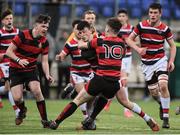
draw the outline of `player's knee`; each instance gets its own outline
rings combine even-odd
[[[161,92],[162,91],[166,91],[168,88],[168,75],[164,74],[163,74],[159,76],[158,79],[159,84]]]
[[[158,96],[159,94],[159,86],[157,82],[156,84],[154,84],[148,85],[148,87],[149,91],[152,96]]]
[[[37,90],[32,90],[34,97],[38,100],[42,100],[43,98],[43,97],[42,93],[40,89],[35,89]]]

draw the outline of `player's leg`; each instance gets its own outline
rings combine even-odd
[[[50,125],[50,128],[53,129],[57,129],[60,123],[73,114],[78,107],[80,105],[94,98],[94,97],[88,94],[85,89],[82,89],[78,94],[74,100],[67,105],[66,106],[63,110],[58,116],[55,121],[52,121]]]
[[[137,104],[130,101],[129,100],[126,96],[124,88],[123,87],[117,92],[116,96],[120,104],[121,104],[125,107],[129,109],[137,114],[144,119],[150,128],[154,131],[158,131],[159,129],[159,127],[157,123],[148,115],[143,111],[142,111],[141,107]]]
[[[168,73],[164,71],[158,71],[157,73],[158,77],[158,81],[160,89],[161,94],[161,98],[160,98],[162,106],[163,114],[163,123],[162,127],[165,128],[170,128],[169,121],[169,116],[170,100],[170,94],[168,88]]]
[[[34,96],[36,100],[37,107],[41,118],[41,122],[42,122],[44,128],[45,128],[49,127],[48,122],[46,107],[46,105],[45,100],[40,87],[40,82],[35,80],[34,81],[30,81],[29,84],[28,83],[30,89]]]

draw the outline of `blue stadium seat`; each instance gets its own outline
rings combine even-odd
[[[95,5],[90,5],[89,9],[90,7],[90,10],[93,10],[97,15],[100,11],[100,10],[99,6]]]
[[[81,17],[86,10],[87,9],[85,5],[77,5],[75,11],[76,16]]]
[[[151,3],[156,2],[155,0],[142,0],[142,7],[144,11],[148,11],[148,8]]]
[[[41,13],[44,13],[45,12],[44,7],[42,4],[32,4],[31,7],[32,15],[34,15],[32,16],[37,15]]]
[[[127,1],[125,0],[119,0],[118,7],[121,8],[127,8]]]
[[[141,18],[142,17],[142,13],[141,8],[135,7],[133,8],[131,8],[131,12],[130,17],[133,18]]]
[[[98,4],[101,6],[114,6],[115,2],[114,0],[98,0]]]
[[[169,7],[170,5],[170,1],[168,0],[161,0],[159,1],[163,8],[165,7]]]
[[[171,18],[171,11],[169,7],[165,8],[165,6],[162,10],[162,17],[163,19],[167,19]]]
[[[71,12],[71,8],[70,5],[64,4],[65,5],[60,5],[59,8],[59,15],[62,16],[70,16]]]
[[[15,8],[14,9],[15,15],[24,16],[26,13],[25,7],[25,3],[15,3]]]
[[[138,6],[139,8],[141,4],[141,0],[127,0],[128,7],[133,7]]]
[[[174,14],[175,19],[180,19],[180,7],[176,6],[177,7],[173,8]]]
[[[102,15],[105,17],[110,17],[114,16],[114,10],[112,6],[104,6],[102,9]]]

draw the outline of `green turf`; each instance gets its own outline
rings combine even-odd
[[[3,133],[10,134],[153,134],[153,133],[142,119],[136,115],[132,118],[125,118],[123,115],[123,108],[114,100],[111,105],[109,112],[104,111],[98,116],[97,123],[97,131],[76,131],[75,128],[79,125],[83,118],[81,113],[79,109],[69,118],[64,121],[57,130],[44,129],[41,125],[40,120],[39,114],[36,107],[36,102],[33,100],[26,100],[26,105],[28,109],[27,116],[22,125],[16,126],[14,122],[14,113],[11,109],[10,103],[6,100],[3,100],[5,107],[0,110],[0,134],[5,134]],[[170,116],[170,120],[171,128],[169,129],[162,129],[157,133],[166,134],[180,134],[180,115],[176,116],[174,113],[175,108],[179,105],[178,101],[173,101],[171,104]],[[47,100],[47,108],[49,119],[55,119],[60,112],[63,108],[69,101],[67,100]],[[145,112],[154,117],[161,127],[162,122],[159,118],[158,113],[158,106],[155,102],[149,101],[147,102],[143,101],[139,101],[138,104],[143,108]]]

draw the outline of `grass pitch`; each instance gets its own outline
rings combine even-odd
[[[161,128],[159,132],[153,132],[139,116],[135,114],[133,118],[125,118],[123,114],[123,108],[115,99],[112,103],[108,112],[104,111],[99,115],[96,122],[97,130],[93,131],[78,131],[75,129],[80,123],[83,119],[82,114],[79,109],[70,117],[61,124],[57,130],[43,129],[40,121],[40,117],[37,109],[35,100],[25,100],[28,109],[27,116],[22,125],[16,126],[14,122],[15,118],[14,110],[13,112],[8,100],[3,100],[4,108],[0,109],[0,134],[155,134],[153,133],[160,134],[180,134],[180,114],[178,117],[174,112],[176,107],[180,105],[178,101],[171,101],[170,119],[170,123],[171,129],[163,129]],[[70,100],[46,100],[47,107],[48,117],[53,120],[55,119],[69,101]],[[159,106],[155,102],[151,101],[146,102],[144,101],[138,101],[137,103],[142,107],[144,111],[154,118],[158,123],[161,127],[162,122],[159,118]]]

